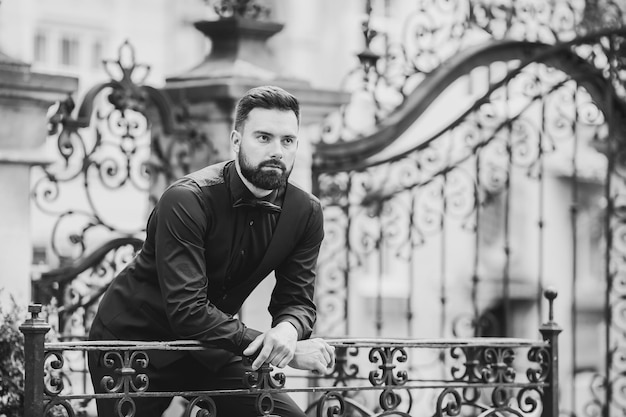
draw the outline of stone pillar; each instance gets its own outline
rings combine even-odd
[[[30,227],[30,170],[32,166],[50,162],[45,152],[45,144],[47,128],[47,112],[50,106],[57,101],[63,99],[77,88],[77,79],[68,77],[42,74],[31,72],[30,65],[15,60],[0,53],[0,288],[4,289],[0,295],[0,305],[10,295],[14,296],[19,305],[25,306],[30,301],[32,250]]]

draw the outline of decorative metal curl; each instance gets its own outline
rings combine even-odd
[[[590,387],[590,391],[592,399],[584,405],[585,415],[591,417],[599,417],[603,415],[603,410],[606,406],[605,402],[607,385],[607,381],[605,375],[597,373],[593,375]]]
[[[524,413],[529,414],[534,413],[538,408],[540,402],[541,404],[544,396],[542,390],[532,387],[534,388],[523,388],[518,391],[517,396],[517,401],[519,409]]]
[[[332,391],[324,394],[317,404],[316,411],[316,417],[324,417],[324,410],[326,410],[326,417],[342,417],[346,416],[346,403],[344,398],[342,394],[337,392]],[[337,402],[337,405],[328,406],[327,403],[332,401]]]
[[[257,412],[264,416],[269,416],[272,412],[274,408],[274,399],[270,393],[261,393],[256,399],[255,404]]]
[[[534,383],[547,381],[551,367],[551,355],[549,349],[542,347],[535,347],[528,350],[528,360],[536,363],[539,365],[539,369],[531,368],[527,369],[526,374],[529,381]]]
[[[505,408],[512,397],[508,388],[500,386],[496,386],[492,391],[491,397],[493,406],[498,409]]]
[[[461,368],[456,366],[451,366],[451,372],[452,378],[456,381],[461,381],[466,380],[470,382],[480,380],[481,372],[480,373],[481,362],[479,359],[483,348],[469,347],[452,347],[450,350],[450,355],[453,359],[458,360],[464,357],[465,359],[463,372],[461,372]]]
[[[194,398],[187,405],[184,412],[183,417],[191,417],[192,409],[196,406],[200,408],[194,417],[217,417],[217,409],[216,405],[214,401],[210,396],[206,395],[202,395]]]
[[[256,371],[247,371],[244,376],[243,379],[244,386],[250,389],[256,389],[260,390],[267,389],[279,389],[284,387],[286,381],[286,377],[284,373],[278,372],[273,375],[270,374],[274,367],[268,364],[264,364]]]
[[[130,397],[121,397],[116,403],[116,407],[115,407],[118,417],[134,417],[136,410],[136,406],[134,400]],[[123,411],[124,405],[128,405],[126,414]]]
[[[58,396],[64,388],[63,377],[63,372],[61,371],[65,363],[65,359],[61,351],[51,351],[46,353],[44,360],[44,363],[48,365],[49,369],[46,369],[46,377],[44,380],[44,393],[50,396]],[[49,362],[48,361],[51,357],[56,358]]]
[[[395,410],[398,406],[400,404],[401,400],[400,396],[391,389],[386,389],[381,392],[379,399],[379,404],[383,410],[387,411],[390,410]]]
[[[115,393],[122,392],[127,393],[132,391],[137,392],[143,392],[147,390],[149,383],[149,377],[145,374],[137,374],[136,370],[132,365],[136,363],[140,367],[145,369],[148,365],[149,359],[148,355],[142,351],[133,351],[135,352],[124,351],[123,357],[119,352],[113,351],[108,351],[103,356],[103,365],[107,368],[113,369],[117,377],[106,375],[100,381],[101,386],[107,393]],[[119,362],[119,368],[114,368]]]
[[[499,329],[501,326],[500,319],[490,312],[486,311],[476,317],[476,313],[459,314],[452,321],[452,333],[456,338],[477,337],[486,336],[490,335],[493,329]]]
[[[335,356],[336,356],[335,365],[332,371],[328,376],[334,378],[333,386],[348,386],[348,381],[356,378],[360,369],[357,364],[349,364],[348,359],[348,354],[352,356],[358,356],[359,348],[351,348],[350,350],[344,346],[336,347]]]
[[[437,399],[435,414],[437,416],[456,416],[460,415],[462,408],[463,401],[461,395],[456,389],[452,388],[445,388],[439,395]]]
[[[59,416],[59,412],[56,411],[55,408],[62,407],[65,411],[67,413],[67,417],[75,417],[76,413],[73,408],[71,404],[68,400],[61,400],[57,398],[46,403],[44,407],[43,414],[44,417],[55,417]]]
[[[380,385],[395,386],[402,385],[406,383],[408,379],[408,375],[406,371],[398,371],[394,376],[393,369],[397,366],[393,363],[395,355],[398,354],[397,361],[400,362],[406,362],[408,357],[404,347],[375,347],[370,350],[369,357],[370,362],[375,363],[380,360],[383,362],[378,367],[379,370],[370,371],[369,376],[370,383],[374,386],[382,386]]]
[[[621,298],[612,302],[610,306],[612,315],[612,322],[611,324],[614,329],[618,329],[622,331],[626,330],[626,298]],[[626,346],[618,346],[611,354],[611,362],[618,367],[621,372],[626,371]]]
[[[512,366],[514,358],[514,349],[506,347],[502,348],[490,347],[486,347],[482,353],[481,358],[484,362],[481,369],[482,380],[489,383],[500,382],[498,383],[514,382],[515,376],[515,370]]]
[[[135,49],[127,39],[118,49],[118,56],[117,60],[103,60],[106,71],[112,80],[118,83],[117,88],[114,88],[108,97],[109,102],[114,105],[115,109],[123,112],[127,110],[132,110],[141,113],[145,113],[147,104],[149,100],[149,94],[147,90],[141,86],[149,74],[150,70],[150,65],[142,64],[137,63],[135,59]],[[114,73],[118,70],[121,71],[121,77],[117,78]],[[138,69],[143,72],[137,77]]]

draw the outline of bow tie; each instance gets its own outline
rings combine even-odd
[[[271,213],[281,213],[281,207],[268,201],[262,200],[255,200],[240,198],[233,204],[233,208],[242,207],[248,207],[259,208],[267,211]]]

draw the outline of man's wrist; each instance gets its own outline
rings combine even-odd
[[[297,341],[298,337],[298,330],[295,325],[295,324],[288,320],[284,320],[276,324],[274,327],[278,328],[279,326],[282,328],[287,329],[291,329],[293,332],[294,336]]]

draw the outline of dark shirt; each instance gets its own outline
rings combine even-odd
[[[240,282],[250,276],[253,271],[259,263],[265,253],[273,235],[278,219],[279,213],[266,210],[258,207],[241,206],[234,208],[234,235],[231,252],[232,256],[227,271],[227,285],[232,285]],[[257,199],[245,185],[232,164],[232,168],[224,172],[225,182],[229,184],[233,204],[240,200],[253,200]],[[261,199],[282,207],[282,199],[285,190],[281,188],[279,196],[279,191],[275,190],[267,196]]]
[[[165,191],[149,217],[145,242],[141,251],[129,267],[116,278],[103,298],[98,311],[99,321],[119,339],[144,340],[194,339],[208,342],[239,355],[260,332],[246,327],[235,315],[251,292],[271,271],[275,272],[276,284],[268,306],[273,325],[287,320],[297,329],[299,339],[310,337],[315,320],[316,310],[313,300],[316,262],[323,236],[323,221],[320,203],[314,196],[290,184],[285,189],[271,194],[267,199],[283,207],[282,213],[269,213],[260,208],[242,207],[233,208],[233,204],[241,197],[253,197],[236,172],[234,161],[211,166],[178,180]]]

